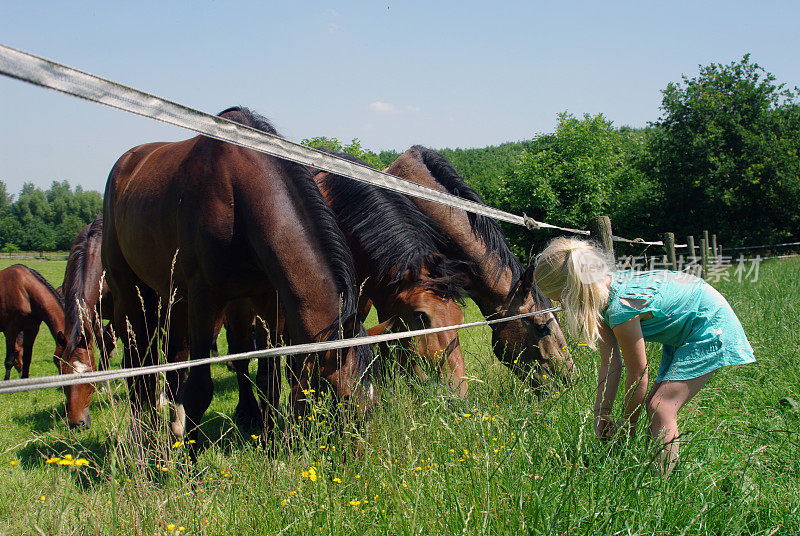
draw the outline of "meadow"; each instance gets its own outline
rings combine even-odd
[[[165,428],[159,440],[162,455],[148,464],[131,463],[136,449],[131,440],[124,382],[102,386],[94,397],[90,430],[71,430],[65,425],[62,392],[50,390],[0,396],[0,534],[426,534],[696,534],[767,535],[800,533],[800,323],[798,313],[800,260],[792,259],[762,263],[757,282],[715,282],[737,312],[755,350],[756,364],[720,370],[681,414],[682,446],[679,467],[668,479],[652,468],[654,455],[641,422],[638,438],[624,445],[610,446],[594,440],[591,410],[596,387],[597,353],[570,343],[582,374],[571,387],[553,387],[541,400],[492,357],[488,328],[461,331],[470,391],[467,400],[451,399],[436,382],[425,383],[395,375],[385,380],[381,403],[365,427],[331,427],[330,413],[336,408],[323,394],[309,393],[316,407],[291,445],[268,453],[248,431],[240,434],[231,422],[237,398],[235,377],[223,366],[214,367],[215,397],[204,421],[200,453],[195,464],[186,459],[186,445],[172,442]],[[43,325],[36,346],[31,375],[53,375],[53,339]],[[57,286],[63,278],[64,261],[25,260]],[[652,369],[656,368],[660,350],[654,345],[647,347]],[[471,302],[466,309],[467,322],[481,317]],[[20,261],[2,259],[0,269]]]

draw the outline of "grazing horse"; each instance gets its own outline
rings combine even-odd
[[[503,233],[496,221],[485,216],[470,213],[418,198],[410,197],[439,231],[447,237],[451,245],[451,255],[470,266],[468,292],[486,318],[502,318],[552,307],[551,302],[538,291],[534,284],[531,270],[526,270],[510,249]],[[492,342],[496,356],[520,378],[528,379],[534,387],[539,387],[547,374],[570,378],[575,375],[575,366],[566,348],[565,338],[553,314],[549,313],[492,325]],[[410,181],[483,204],[481,197],[465,183],[446,159],[436,152],[421,146],[414,146],[399,157],[384,171]]]
[[[57,340],[64,350],[56,364],[62,374],[97,370],[94,352],[95,341],[99,348],[99,367],[102,371],[108,368],[108,357],[115,345],[115,338],[110,323],[104,330],[102,319],[113,320],[113,302],[109,289],[102,276],[101,247],[103,218],[101,213],[93,222],[84,227],[73,242],[67,262],[62,290],[64,297],[65,331],[57,333]],[[68,422],[73,426],[86,426],[90,424],[89,409],[94,388],[93,384],[88,383],[64,387],[66,398]]]
[[[124,365],[139,366],[154,362],[157,351],[152,331],[158,327],[159,302],[169,303],[169,344],[178,344],[187,336],[191,359],[209,357],[216,324],[228,302],[248,298],[257,315],[267,318],[276,292],[283,308],[287,334],[297,343],[334,339],[366,332],[356,316],[355,270],[351,254],[331,212],[305,167],[248,149],[202,136],[183,141],[151,143],[135,147],[123,155],[111,170],[105,191],[102,259],[114,300],[114,326],[124,343]],[[330,385],[340,400],[352,399],[363,412],[378,399],[372,383],[373,360],[371,347],[362,345],[310,358],[291,359],[296,384],[292,386],[291,400],[304,410],[302,390],[312,385]],[[214,393],[209,364],[192,367],[177,393],[178,409],[172,423],[173,432],[183,436],[185,421],[193,438]],[[280,384],[275,373],[276,359],[260,359],[256,383],[270,408],[277,406]],[[132,408],[135,414],[155,403],[154,376],[131,381]],[[265,132],[276,133],[267,120],[246,108],[228,108],[219,116]]]
[[[402,195],[361,182],[323,171],[316,171],[314,178],[336,217],[355,259],[358,278],[366,295],[376,307],[380,322],[396,319],[395,323],[409,330],[463,324],[463,313],[460,305],[464,282],[453,264],[438,251],[444,240],[412,202]],[[401,364],[405,369],[409,363],[418,376],[426,377],[418,359],[413,358],[412,349],[428,364],[430,369],[440,371],[452,393],[465,397],[467,390],[463,357],[458,339],[458,330],[449,330],[402,341]],[[337,155],[362,164],[360,160],[345,154]]]
[[[56,341],[58,333],[64,330],[63,299],[48,281],[36,271],[20,264],[16,264],[0,271],[0,329],[5,335],[7,348],[5,380],[9,379],[11,370],[17,361],[21,361],[18,366],[21,378],[28,378],[34,343],[42,322],[45,322]],[[18,336],[22,334],[22,356],[20,360]],[[55,356],[60,356],[63,349],[57,342],[55,351]]]

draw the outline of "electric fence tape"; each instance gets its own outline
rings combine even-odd
[[[230,361],[312,353],[349,347],[375,344],[450,330],[485,326],[538,315],[553,313],[563,309],[559,306],[538,311],[526,313],[498,319],[388,334],[361,337],[272,348],[236,354],[133,368],[100,371],[8,380],[0,382],[0,394],[20,392],[49,388],[58,388],[73,385],[101,382],[185,369],[198,366]]]

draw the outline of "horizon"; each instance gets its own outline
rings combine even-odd
[[[800,86],[800,67],[793,56],[800,40],[794,28],[800,5],[772,1],[759,4],[711,2],[697,5],[686,2],[656,7],[618,2],[601,6],[587,1],[558,6],[511,2],[489,7],[479,2],[424,4],[420,2],[369,4],[348,1],[332,9],[322,2],[288,6],[266,6],[259,3],[168,5],[144,2],[132,7],[96,2],[75,7],[54,2],[6,5],[0,8],[1,43],[213,114],[232,105],[243,104],[268,117],[284,137],[293,141],[325,135],[346,144],[356,137],[366,150],[402,152],[416,143],[438,149],[481,148],[528,140],[554,131],[559,113],[602,115],[617,127],[642,128],[659,119],[662,94],[668,83],[698,75],[698,66],[739,61],[746,54],[787,87]],[[27,181],[46,191],[54,181],[102,192],[108,172],[118,157],[135,145],[156,140],[173,141],[193,136],[179,129],[0,76],[0,104],[4,127],[0,133],[0,178],[15,197]]]

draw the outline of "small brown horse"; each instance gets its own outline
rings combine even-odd
[[[521,263],[511,251],[497,222],[490,218],[421,199],[412,197],[415,203],[439,231],[448,238],[451,248],[450,255],[470,266],[468,292],[486,318],[502,318],[552,307],[551,302],[538,291],[533,282],[531,270],[525,271]],[[531,382],[534,387],[541,385],[545,374],[571,378],[576,374],[574,364],[566,348],[565,338],[553,314],[549,313],[492,325],[492,342],[496,356],[518,376]],[[410,181],[483,204],[481,197],[465,183],[448,161],[436,152],[421,146],[414,146],[395,160],[385,171]]]
[[[428,224],[427,219],[407,197],[368,184],[318,170],[314,177],[327,202],[331,207],[354,255],[358,277],[363,289],[362,304],[367,296],[376,307],[380,322],[396,319],[394,325],[413,330],[464,323],[461,306],[464,281],[453,264],[440,254],[439,247],[445,240]],[[425,378],[426,373],[415,353],[432,369],[445,378],[450,391],[464,397],[467,392],[464,362],[458,338],[458,330],[450,330],[403,340],[400,365],[404,368],[412,368],[418,376]],[[345,154],[337,155],[362,164],[360,160]]]
[[[18,360],[18,336],[23,333],[20,378],[28,378],[34,343],[42,322],[45,322],[54,338],[64,329],[63,299],[48,281],[38,272],[20,264],[16,264],[0,271],[0,329],[5,335],[7,348],[5,380],[10,378],[10,371]],[[63,349],[57,342],[55,352],[55,356],[60,356]]]
[[[57,341],[64,349],[60,359],[55,360],[61,374],[97,370],[94,352],[95,341],[99,348],[100,370],[108,368],[108,357],[115,345],[115,338],[110,324],[104,329],[102,325],[102,319],[113,320],[113,301],[108,287],[104,280],[101,259],[101,245],[103,220],[101,213],[92,223],[84,227],[73,242],[67,262],[62,290],[65,303],[65,331],[57,333]],[[94,386],[88,383],[64,387],[68,421],[71,426],[87,426],[91,423],[89,409]]]
[[[271,297],[276,290],[285,314],[287,332],[295,343],[338,338],[341,329],[346,336],[365,332],[356,315],[355,271],[351,254],[331,212],[305,167],[202,136],[179,142],[146,144],[130,150],[117,161],[109,176],[104,198],[103,263],[115,302],[114,325],[124,342],[124,366],[138,366],[154,362],[157,351],[152,331],[158,327],[158,302],[172,299],[169,320],[170,345],[187,337],[192,360],[209,356],[216,322],[228,302],[248,298],[259,315],[268,318]],[[293,359],[293,372],[298,381],[292,390],[292,401],[304,399],[301,391],[324,380],[341,400],[353,399],[363,411],[378,399],[372,383],[372,352],[369,346],[356,346],[315,359]],[[209,365],[193,366],[178,392],[178,417],[183,409],[193,437],[214,394]],[[134,414],[155,404],[155,377],[147,376],[130,382]],[[270,133],[276,132],[264,118],[244,108],[230,108],[219,116]],[[277,406],[280,384],[258,385],[270,407]],[[275,366],[275,359],[260,360],[257,379],[269,384],[277,375],[260,369]],[[180,432],[180,423],[173,422],[173,431]]]

